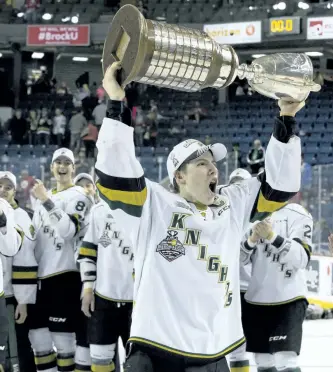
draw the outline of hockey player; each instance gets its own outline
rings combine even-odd
[[[238,348],[231,353],[230,358],[230,362],[231,372],[250,372],[250,367],[249,358],[246,352],[246,344],[243,344]],[[251,277],[251,264],[244,265],[240,261],[240,290],[241,304],[242,324],[243,322],[243,315],[246,310],[246,303],[244,297],[246,291]],[[238,184],[253,177],[246,169],[238,168],[231,173],[229,177],[229,185]]]
[[[0,198],[0,253],[7,256],[14,256],[19,251],[23,238],[23,232],[16,227],[13,209],[5,199]],[[0,259],[0,371],[4,372],[5,368],[8,334],[8,321],[5,297],[4,295],[3,276],[3,269]]]
[[[28,328],[25,321],[28,314],[27,307],[28,304],[34,304],[36,300],[37,284],[37,263],[35,257],[35,233],[32,221],[32,213],[25,210],[17,205],[15,198],[16,188],[17,184],[15,175],[10,172],[0,172],[0,197],[6,200],[14,210],[14,217],[16,225],[24,234],[21,248],[16,255],[12,257],[1,255],[1,259],[4,273],[4,288],[9,320],[12,324],[14,321],[14,315],[13,306],[15,309],[15,317],[16,321],[15,328],[15,332],[9,334],[9,345],[13,345],[16,350],[17,346],[17,354],[19,361],[16,360],[16,351],[9,348],[9,356],[12,363],[12,367],[19,362],[19,369],[23,372],[29,372],[35,369],[34,359],[28,336]]]
[[[74,371],[75,336],[74,331],[79,332],[83,321],[80,302],[81,286],[80,274],[77,268],[74,256],[75,244],[79,235],[84,233],[86,217],[93,203],[82,188],[73,184],[74,164],[74,156],[72,151],[64,147],[55,151],[52,158],[51,170],[58,184],[55,189],[47,191],[40,181],[33,187],[33,193],[39,201],[34,214],[34,222],[37,237],[36,254],[38,265],[38,277],[40,281],[40,287],[37,293],[36,310],[29,323],[30,327],[29,337],[35,354],[35,360],[38,371],[42,370],[55,371]],[[78,332],[76,339],[78,347],[87,339],[80,340]],[[53,342],[57,350],[57,356],[55,356],[53,349]],[[48,337],[51,330],[52,337]]]
[[[97,185],[100,195],[110,206],[112,214],[123,230],[130,228],[128,236],[133,247],[135,259],[134,306],[129,344],[129,356],[125,365],[126,372],[163,371],[181,372],[194,370],[199,371],[218,370],[222,372],[230,370],[224,356],[241,345],[244,341],[240,317],[239,278],[239,261],[241,240],[251,221],[255,221],[280,208],[299,190],[301,152],[299,139],[294,133],[295,121],[293,117],[305,104],[280,101],[280,117],[276,119],[271,139],[267,147],[265,172],[258,178],[252,178],[239,185],[230,185],[217,194],[218,174],[216,163],[226,157],[226,147],[221,144],[206,146],[197,140],[187,140],[174,147],[168,157],[167,164],[168,175],[174,192],[170,192],[160,185],[145,179],[143,169],[135,156],[132,129],[129,122],[122,123],[121,100],[126,95],[115,79],[119,63],[114,63],[106,72],[103,85],[111,100],[99,135],[96,171],[99,178]]]
[[[120,231],[107,204],[102,201],[92,208],[88,230],[82,243],[79,253],[81,276],[84,286],[84,293],[82,301],[82,310],[86,316],[90,318],[88,329],[89,340],[92,363],[92,371],[96,371],[103,366],[103,371],[113,371],[115,367],[115,358],[117,341],[120,336],[125,346],[129,335],[133,296],[133,254],[126,234]]]
[[[84,188],[87,194],[93,198],[96,204],[100,201],[95,183],[92,176],[90,174],[86,173],[79,173],[74,179],[74,184],[78,186],[80,186]]]
[[[310,259],[311,251],[313,224],[312,216],[299,204],[289,204],[282,209],[274,213],[268,219],[253,226],[251,235],[242,246],[243,251],[247,253],[252,262],[252,276],[245,297],[247,303],[244,321],[244,331],[247,342],[247,350],[255,353],[255,359],[259,372],[271,372],[275,371],[292,372],[299,372],[298,361],[302,338],[302,324],[305,318],[307,305],[306,295],[307,291],[305,269]]]

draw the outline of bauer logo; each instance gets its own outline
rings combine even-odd
[[[309,292],[313,293],[317,293],[319,290],[319,261],[314,259],[315,260],[311,259],[307,268],[306,274],[307,276],[307,288]]]

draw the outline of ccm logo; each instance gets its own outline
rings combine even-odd
[[[272,336],[274,337],[270,337],[269,340],[270,341],[275,341],[286,340],[287,338],[287,336]]]
[[[53,322],[55,322],[64,323],[66,320],[66,318],[59,318],[53,317],[49,317],[49,320]]]

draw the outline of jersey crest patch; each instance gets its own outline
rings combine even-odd
[[[160,253],[162,257],[164,257],[167,261],[171,262],[185,254],[185,248],[178,238],[178,232],[176,231],[170,230],[172,231],[168,231],[168,236],[159,243],[157,247],[156,252]]]
[[[104,231],[98,243],[102,245],[105,248],[109,246],[112,242],[111,238],[109,236],[107,231]]]

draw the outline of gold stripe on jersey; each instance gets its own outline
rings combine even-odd
[[[97,245],[87,241],[83,241],[79,250],[78,260],[86,258],[90,259],[95,262],[97,261],[97,251],[98,247]]]
[[[318,305],[324,309],[324,310],[328,310],[333,308],[333,301],[325,301],[314,298],[310,298],[308,297],[307,299],[309,303],[309,304],[313,304]]]
[[[37,276],[38,266],[17,266],[13,265],[12,270],[12,284],[37,284]]]
[[[265,303],[253,302],[245,299],[248,303],[253,305],[268,306],[276,306],[286,304],[297,301],[302,299],[307,300],[306,297],[302,296],[298,296],[291,299],[285,301],[273,303]]]
[[[1,293],[0,291],[0,298],[4,296],[4,295],[5,294],[3,290]]]
[[[274,212],[282,208],[287,204],[288,200],[292,198],[297,192],[287,192],[283,191],[275,190],[266,182],[266,176],[265,172],[258,175],[258,179],[261,183],[261,186],[252,210],[251,215],[250,222],[253,222],[264,219]]]
[[[142,213],[142,209],[147,197],[147,190],[144,176],[137,178],[123,178],[110,176],[105,174],[99,170],[96,170],[99,179],[96,185],[103,200],[107,202],[111,209],[121,209],[126,213],[136,217],[140,217]]]
[[[206,360],[213,360],[224,356],[241,346],[245,341],[245,337],[243,337],[239,340],[230,345],[226,348],[220,352],[215,354],[198,354],[181,351],[161,344],[152,341],[139,337],[130,337],[128,341],[129,342],[148,345],[171,353],[191,358]]]
[[[91,367],[91,371],[94,372],[112,372],[116,369],[115,368],[114,362],[109,363],[111,364],[106,365],[102,365],[92,364]]]

